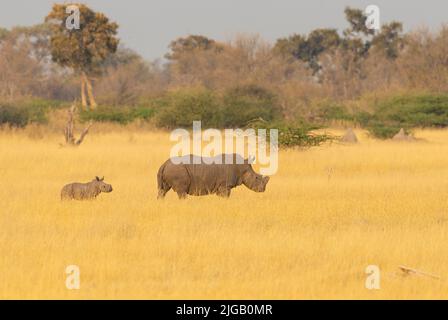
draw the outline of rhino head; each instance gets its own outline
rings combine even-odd
[[[269,176],[263,176],[255,172],[251,164],[254,160],[246,160],[244,165],[245,169],[243,173],[242,174],[242,183],[248,188],[253,191],[258,192],[263,192],[266,190],[266,186],[270,178]]]
[[[104,182],[104,177],[100,178],[98,177],[94,177],[96,178],[92,180],[92,182],[99,191],[102,192],[108,193],[113,191],[112,185]]]

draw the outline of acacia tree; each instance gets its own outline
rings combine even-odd
[[[196,51],[201,51],[212,50],[219,51],[223,49],[221,46],[212,39],[199,35],[190,35],[188,36],[179,38],[171,42],[169,46],[171,52],[165,55],[166,58],[170,60],[177,60],[181,58],[184,54]]]
[[[317,29],[306,35],[295,34],[287,38],[278,39],[274,48],[275,52],[287,57],[292,57],[307,63],[308,67],[316,74],[322,69],[321,63],[322,53],[335,53],[340,52],[342,66],[346,71],[354,73],[353,78],[355,75],[362,76],[362,64],[368,56],[370,50],[374,48],[378,51],[383,52],[388,59],[395,59],[403,47],[402,27],[401,23],[393,21],[382,26],[381,31],[370,29],[366,25],[367,17],[362,10],[354,8],[347,7],[344,11],[349,27],[344,30],[341,37],[335,29]]]
[[[298,60],[304,61],[315,74],[321,69],[319,62],[319,56],[324,52],[329,51],[339,46],[341,40],[336,30],[334,29],[316,29],[307,36],[305,35],[295,34],[287,38],[278,39],[274,47],[274,51],[284,56],[291,56]]]
[[[74,72],[80,76],[81,82],[81,99],[83,107],[88,108],[95,108],[97,105],[94,98],[91,79],[95,76],[99,74],[101,70],[101,64],[112,54],[116,52],[119,41],[116,37],[118,26],[116,23],[110,21],[103,13],[95,12],[83,4],[68,4],[54,4],[52,10],[44,20],[50,24],[51,32],[51,40],[50,38],[52,60],[62,66],[72,68]],[[79,29],[74,28],[70,29],[66,27],[66,20],[70,18],[71,13],[67,13],[67,7],[75,6],[79,9],[80,17],[80,22]],[[89,102],[87,103],[86,92]]]

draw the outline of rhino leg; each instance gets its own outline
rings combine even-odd
[[[168,191],[162,190],[164,189],[160,189],[159,188],[158,193],[157,199],[163,199],[165,196],[167,192]]]
[[[158,189],[158,194],[157,199],[162,199],[164,198],[166,194],[171,188],[168,184],[163,184],[161,188]]]
[[[223,189],[221,189],[217,191],[217,195],[221,197],[227,198],[229,197],[231,193],[231,189],[227,188]]]
[[[178,194],[179,198],[182,199],[187,196],[191,180],[187,170],[184,165],[175,165],[170,162],[168,162],[163,169],[162,173],[159,178],[159,198],[171,189]]]
[[[179,199],[185,199],[187,198],[187,194],[189,194],[185,191],[177,191],[177,192]]]
[[[168,191],[171,189],[171,186],[165,181],[164,172],[166,165],[167,164],[163,164],[160,168],[157,175],[158,189],[158,194],[157,199],[163,199]]]

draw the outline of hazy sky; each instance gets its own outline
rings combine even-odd
[[[274,42],[276,38],[286,36],[293,33],[306,33],[315,28],[324,27],[333,27],[341,30],[346,27],[343,11],[347,5],[364,9],[369,4],[377,4],[381,11],[381,22],[387,22],[394,19],[404,23],[405,30],[426,26],[435,29],[448,20],[448,0],[378,0],[374,1],[350,0],[219,0],[78,0],[105,14],[120,25],[119,36],[125,45],[137,51],[149,60],[163,56],[170,41],[180,36],[191,34],[201,34],[219,40],[229,40],[237,33],[257,33],[267,40]],[[64,1],[46,0],[1,0],[0,26],[8,28],[17,25],[31,25],[41,22],[46,14],[50,11],[52,3]]]

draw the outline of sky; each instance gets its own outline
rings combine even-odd
[[[67,2],[82,2],[97,11],[103,12],[112,20],[120,24],[119,35],[122,44],[138,52],[146,59],[152,60],[162,57],[167,52],[170,41],[191,34],[200,34],[221,41],[231,40],[238,33],[258,34],[264,39],[274,43],[277,38],[287,36],[294,33],[307,33],[316,28],[332,27],[341,31],[347,26],[343,12],[346,5],[362,9],[373,3],[380,8],[381,24],[396,20],[403,22],[405,31],[426,27],[435,31],[444,23],[448,23],[448,0],[374,0],[370,1],[358,0],[211,0],[80,0]],[[60,3],[65,1],[45,0],[0,0],[0,26],[8,28],[19,25],[33,25],[41,22],[51,9],[52,4],[56,2]]]

